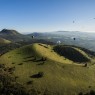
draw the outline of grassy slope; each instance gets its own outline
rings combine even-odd
[[[11,43],[11,41],[1,38],[0,39],[0,44],[6,44]]]
[[[13,74],[13,75],[18,76],[17,81],[21,83],[27,87],[28,89],[32,89],[30,88],[33,87],[38,91],[40,91],[42,95],[44,94],[42,93],[48,92],[49,95],[55,95],[59,93],[61,95],[65,94],[63,95],[75,95],[80,92],[83,91],[83,92],[87,91],[91,89],[95,89],[95,65],[92,65],[88,67],[83,67],[83,65],[75,65],[75,62],[73,65],[72,61],[71,61],[67,59],[65,61],[65,59],[61,57],[53,51],[51,46],[46,46],[49,48],[47,48],[43,46],[38,44],[33,44],[35,45],[31,45],[20,48],[7,53],[0,58],[0,63],[3,63],[7,65],[5,66],[14,67],[15,65],[15,70]],[[32,60],[33,61],[29,61],[30,59],[34,59],[34,55],[38,59],[42,58],[42,56],[46,56],[47,58],[46,62],[42,65],[39,65],[44,62],[40,61],[36,62]],[[43,72],[44,74],[45,75],[41,78],[30,78],[30,76],[38,73],[39,72]],[[31,85],[27,85],[28,80],[29,81],[32,81],[32,83]],[[18,65],[21,63],[23,63],[22,65]],[[88,87],[91,86],[91,88]]]

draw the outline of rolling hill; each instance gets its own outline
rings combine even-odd
[[[0,44],[8,44],[12,42],[3,38],[0,38]]]
[[[76,47],[72,47],[68,46],[67,49],[68,52],[65,53],[69,53],[70,50],[72,54],[72,55],[67,56],[62,53],[61,57],[59,51],[57,51],[53,50],[57,47],[58,50],[60,50],[60,48],[56,46],[52,45],[42,44],[40,43],[36,44],[38,43],[34,44],[33,44],[25,46],[22,47],[11,51],[5,54],[0,57],[0,64],[5,64],[5,66],[9,68],[7,71],[16,78],[16,82],[17,82],[26,87],[26,88],[30,94],[31,95],[79,95],[79,93],[87,93],[91,90],[94,90],[95,88],[95,64],[94,66],[95,61],[95,57],[91,58],[86,52]],[[74,56],[77,57],[81,57],[85,60],[82,60],[81,63],[78,59],[77,63],[75,60],[69,59],[74,57],[71,56],[75,54],[78,54]],[[66,51],[66,46],[62,46],[61,50]],[[88,63],[86,67],[84,63]],[[90,60],[87,60],[88,59]]]
[[[91,60],[86,56],[85,56],[81,53],[80,53],[78,48],[73,47],[69,46],[59,45],[54,47],[54,51],[61,55],[61,56],[65,56],[65,58],[67,58],[75,62],[79,62],[79,63],[83,62],[87,62]],[[86,53],[85,55],[87,55]],[[82,50],[82,52],[83,52],[83,51]]]

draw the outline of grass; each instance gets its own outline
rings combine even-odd
[[[63,95],[78,95],[79,92],[88,92],[92,89],[92,90],[95,89],[95,69],[95,65],[88,65],[88,67],[84,67],[84,65],[83,64],[79,65],[77,65],[77,63],[70,60],[66,58],[66,61],[64,55],[63,57],[59,55],[55,52],[50,52],[53,50],[53,46],[48,45],[48,46],[44,44],[38,45],[40,44],[34,44],[32,45],[25,46],[7,53],[0,57],[0,62],[1,64],[5,64],[7,67],[12,68],[10,67],[15,67],[14,71],[12,74],[12,75],[17,76],[16,81],[20,83],[26,87],[29,91],[30,90],[32,86],[35,90],[39,92],[39,90],[41,95],[42,95],[45,93],[49,93],[49,95],[58,95],[56,94]],[[41,78],[32,78],[29,76],[38,75],[39,75],[39,72],[41,72],[45,75],[41,75]],[[47,59],[44,63],[43,65],[37,65],[43,63],[43,61],[36,61],[38,60],[42,58],[42,57],[46,57]],[[88,55],[84,52],[80,50],[78,51],[81,52],[85,53],[84,55]],[[95,59],[93,59],[93,62],[95,62]],[[90,64],[91,64],[91,62],[87,63]],[[11,64],[14,63],[16,64]],[[22,63],[24,64],[19,64]],[[28,84],[31,83],[30,85]],[[36,60],[35,58],[36,56]],[[90,86],[91,88],[89,88]]]
[[[54,49],[54,51],[58,53],[59,55],[63,56],[68,59],[73,61],[74,62],[80,62],[78,63],[85,62],[89,62],[90,60],[83,51],[79,51],[81,50],[68,46],[60,45],[59,46],[55,46]]]
[[[0,39],[0,44],[7,44],[11,43],[11,41],[1,38]]]

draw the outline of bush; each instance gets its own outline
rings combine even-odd
[[[12,64],[15,64],[15,62],[12,62]]]
[[[28,81],[27,84],[28,85],[32,84],[34,82],[32,81]]]
[[[43,77],[44,73],[42,72],[38,72],[38,73],[31,76],[29,77],[34,78],[39,78]]]
[[[95,91],[94,90],[90,90],[90,95],[95,95]]]
[[[46,57],[42,57],[41,60],[42,61],[46,61],[48,59]]]
[[[77,95],[83,95],[83,93],[81,92]]]
[[[15,67],[10,67],[9,69],[8,67],[8,72],[13,72],[15,69]]]
[[[19,63],[18,65],[23,65],[23,63]]]
[[[85,62],[84,67],[87,67],[87,63],[86,64]]]
[[[4,64],[0,64],[0,68],[5,68],[5,65]]]

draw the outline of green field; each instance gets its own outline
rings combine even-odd
[[[62,56],[56,52],[55,52],[53,48],[57,46],[42,44],[31,44],[33,45],[28,45],[11,51],[5,54],[0,57],[0,64],[5,64],[5,66],[11,68],[15,68],[14,70],[11,74],[16,77],[16,81],[21,84],[25,86],[27,90],[31,92],[31,91],[35,90],[35,94],[33,95],[77,95],[81,92],[85,93],[95,89],[95,67],[94,62],[95,64],[95,58],[93,57],[94,58],[89,57],[87,53],[83,51],[78,48],[73,47],[73,56],[75,51],[84,56],[90,60],[91,61],[84,62],[78,63],[80,62],[75,62],[72,60],[71,60],[64,56]],[[87,63],[87,66],[85,66],[85,63]]]

